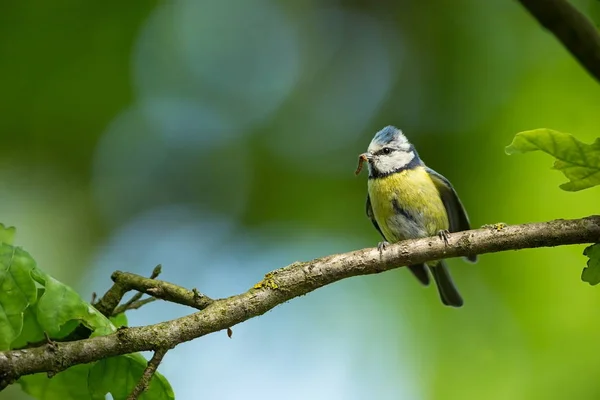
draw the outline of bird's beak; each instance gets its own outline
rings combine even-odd
[[[363,153],[359,155],[359,159],[363,161],[363,162],[365,161],[370,162],[372,158],[372,154],[368,153]]]
[[[361,172],[363,164],[363,162],[370,162],[371,158],[372,160],[372,155],[369,153],[363,153],[359,155],[359,159],[357,168],[355,172],[356,176],[357,175]]]

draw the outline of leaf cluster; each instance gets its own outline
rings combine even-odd
[[[506,153],[510,155],[537,151],[541,151],[555,157],[553,168],[562,172],[570,180],[559,187],[566,191],[578,191],[600,185],[600,137],[591,144],[582,143],[572,135],[549,129],[535,129],[517,134],[510,145],[506,147]],[[595,244],[586,248],[583,254],[589,258],[587,265],[582,271],[581,279],[591,285],[597,285],[600,281],[600,244]]]
[[[0,351],[28,348],[49,342],[54,346],[60,346],[61,341],[69,340],[83,330],[91,337],[109,334],[116,331],[116,326],[127,326],[127,321],[124,314],[117,315],[112,322],[79,296],[73,289],[53,278],[39,268],[28,252],[11,244],[14,237],[14,228],[7,228],[0,224],[0,301]],[[110,358],[88,364],[75,366],[50,377],[42,373],[21,377],[18,382],[25,392],[37,399],[84,400],[104,399],[109,392],[115,400],[126,399],[142,375],[147,363],[142,354],[129,354]],[[174,395],[171,386],[165,378],[157,372],[152,378],[147,391],[141,395],[140,399],[173,399]]]

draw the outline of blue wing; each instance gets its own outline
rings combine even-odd
[[[466,212],[455,190],[449,181],[443,176],[430,168],[426,167],[426,170],[437,188],[447,213],[449,220],[449,232],[456,232],[470,230],[470,223]],[[472,262],[477,262],[477,255],[471,255],[466,258]]]
[[[425,264],[417,264],[415,265],[407,266],[410,270],[422,284],[426,286],[430,284],[430,279],[427,268]],[[367,195],[366,204],[366,213],[369,218],[374,226],[384,239],[387,240],[384,235],[379,226],[374,216],[370,199],[369,195]]]

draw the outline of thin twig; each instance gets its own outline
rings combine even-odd
[[[542,26],[549,30],[596,80],[600,81],[600,35],[597,29],[591,21],[566,0],[519,0],[522,5],[535,17]]]
[[[130,300],[121,305],[116,307],[113,311],[112,314],[113,316],[125,311],[129,309],[132,304],[138,302],[144,294],[140,292],[138,292],[132,296]]]
[[[149,302],[147,302],[140,304],[140,300],[144,293],[138,291],[132,298],[122,305],[115,308],[112,314],[113,316],[126,311],[126,310],[138,308]],[[149,279],[154,279],[158,277],[162,271],[162,267],[159,263],[154,269]],[[136,304],[136,307],[131,305]]]
[[[162,265],[160,264],[154,268],[152,273],[150,277],[150,279],[155,279],[161,274],[162,270]]]
[[[158,367],[166,353],[167,353],[168,349],[161,348],[156,350],[153,355],[142,375],[142,376],[135,387],[132,392],[127,398],[127,400],[134,400],[138,399],[141,394],[147,390],[151,380]]]
[[[108,290],[93,306],[101,313],[106,317],[110,317],[115,309],[121,301],[123,297],[130,289],[124,286],[119,283],[114,283]]]
[[[119,314],[114,312],[126,293],[134,289],[123,284],[115,281],[112,287],[95,303],[93,305],[97,310],[107,317]],[[153,270],[150,279],[156,278],[162,272],[162,267],[159,263]],[[143,293],[137,293],[125,304],[137,302],[142,297]]]
[[[259,283],[245,293],[212,302],[205,310],[173,320],[142,327],[123,328],[110,335],[95,337],[75,342],[62,343],[52,352],[46,344],[32,349],[0,352],[0,388],[22,376],[40,372],[60,371],[74,365],[88,363],[113,356],[162,348],[172,348],[179,344],[205,335],[232,327],[251,318],[259,316],[279,305],[327,285],[349,277],[379,273],[406,265],[411,265],[440,259],[520,249],[600,242],[600,216],[592,216],[587,218],[508,226],[500,225],[450,234],[447,245],[437,237],[409,240],[390,245],[381,253],[376,247],[342,254],[333,255],[305,262],[299,262],[267,274]],[[485,267],[485,259],[481,259],[479,267]],[[574,272],[573,279],[578,279],[578,273]],[[520,268],[529,267],[525,263]],[[582,257],[582,266],[586,263]]]
[[[113,316],[124,312],[130,310],[138,309],[145,305],[155,301],[159,299],[153,297],[149,297],[132,303],[120,305],[116,308],[113,313]]]
[[[195,289],[189,290],[183,287],[164,281],[146,278],[135,274],[119,271],[115,271],[111,277],[115,283],[127,288],[144,293],[156,298],[192,307],[197,309],[202,310],[209,306],[214,300],[202,294]]]

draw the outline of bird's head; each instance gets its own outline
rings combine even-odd
[[[419,157],[413,146],[404,135],[400,129],[392,126],[387,126],[375,134],[375,135],[368,147],[367,152],[360,155],[360,159],[368,162],[369,176],[374,177],[385,176],[421,164]]]

